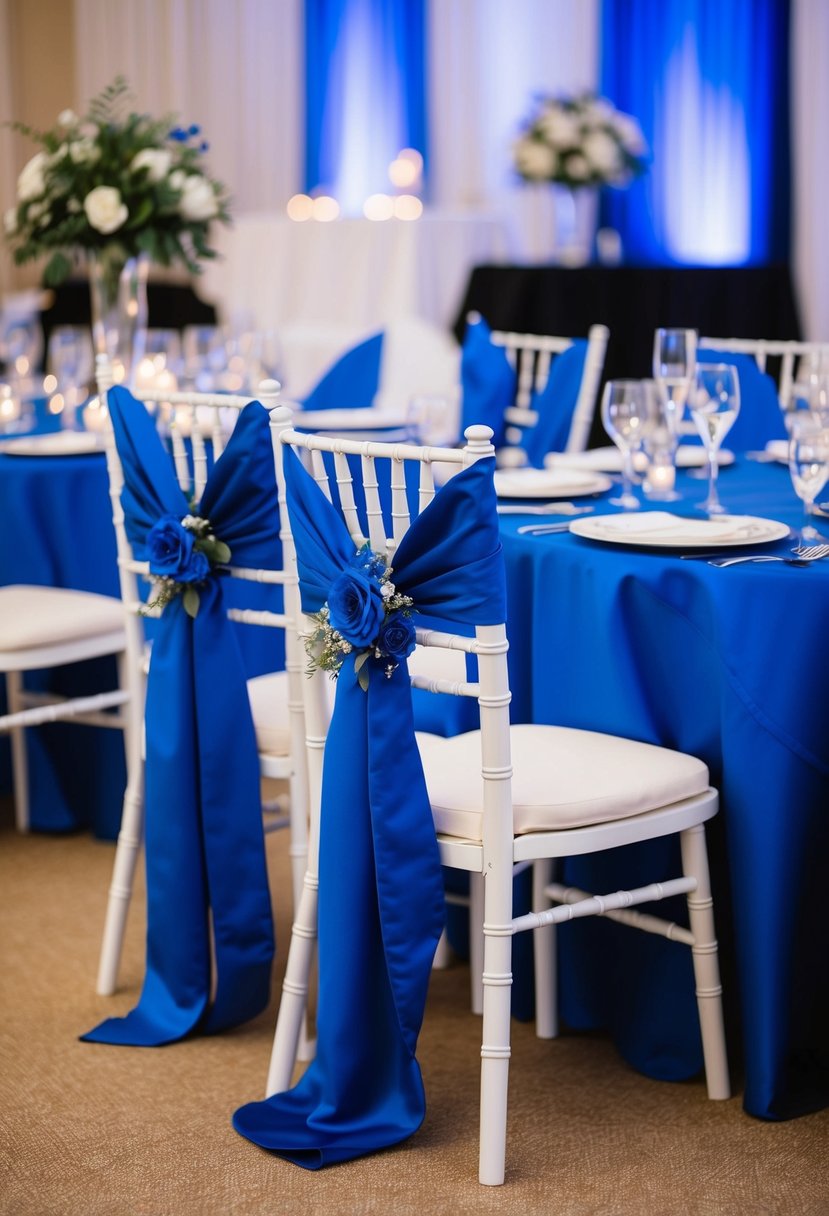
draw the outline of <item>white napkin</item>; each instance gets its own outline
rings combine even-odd
[[[738,516],[725,516],[715,520],[703,519],[699,520],[682,518],[669,512],[655,511],[635,515],[631,514],[595,517],[591,521],[597,531],[601,530],[609,536],[620,535],[631,538],[675,537],[682,542],[701,541],[714,543],[739,538],[753,522],[752,517]]]

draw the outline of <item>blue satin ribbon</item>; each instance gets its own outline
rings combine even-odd
[[[318,1055],[295,1088],[237,1110],[233,1126],[246,1138],[310,1170],[363,1155],[402,1141],[419,1128],[425,1113],[425,1097],[415,1050],[424,1010],[433,955],[444,921],[443,879],[431,811],[415,739],[409,678],[405,661],[387,678],[371,661],[368,692],[358,686],[351,654],[341,668],[324,760],[320,842]],[[413,523],[394,556],[392,580],[399,592],[413,597],[415,609],[467,625],[495,624],[505,619],[505,584],[493,485],[494,460],[486,459],[455,475]],[[355,547],[339,514],[288,449],[285,470],[304,612],[319,611],[333,582],[354,556]]]
[[[196,1030],[212,1034],[258,1015],[268,1002],[274,941],[262,827],[258,756],[241,655],[233,624],[228,620],[220,578],[213,576],[201,587],[199,615],[191,620],[178,596],[163,610],[153,645],[146,699],[146,858],[148,911],[146,976],[138,1006],[125,1018],[110,1018],[82,1037],[88,1041],[147,1046],[172,1042]],[[235,564],[278,569],[280,557],[273,462],[267,413],[258,402],[244,408],[225,450],[211,472],[198,510],[228,546]],[[146,534],[162,515],[186,516],[191,509],[174,477],[171,463],[146,409],[119,386],[109,392],[109,407],[125,481],[121,497],[126,529],[137,559],[147,560]],[[215,954],[215,991],[211,999],[210,913]]]
[[[468,323],[461,355],[461,416],[459,442],[464,443],[464,430],[471,425],[484,424],[493,429],[493,443],[496,448],[503,446],[506,426],[505,410],[515,403],[516,374],[509,362],[504,348],[492,344],[490,328],[484,318]]]
[[[522,436],[521,446],[527,454],[528,462],[535,467],[543,467],[544,458],[548,452],[565,450],[581,385],[588,344],[585,339],[576,339],[571,346],[553,359],[548,380],[543,390],[533,395],[531,406],[539,415],[535,425]]]

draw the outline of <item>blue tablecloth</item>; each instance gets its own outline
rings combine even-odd
[[[771,563],[719,569],[666,552],[597,544],[568,535],[518,536],[522,517],[508,516],[501,521],[510,599],[511,671],[516,721],[546,722],[613,732],[691,752],[706,761],[721,795],[721,814],[708,828],[733,1064],[744,1075],[746,1111],[764,1118],[789,1118],[829,1103],[829,923],[820,891],[829,850],[829,740],[821,714],[829,673],[824,621],[829,597],[829,562],[802,569]],[[560,931],[561,1015],[572,1028],[607,1027],[627,1060],[651,1076],[673,1078],[691,1075],[702,1065],[689,952],[680,946],[596,919],[566,926]],[[676,845],[663,842],[569,862],[564,879],[574,886],[606,891],[679,873]],[[720,496],[732,512],[767,516],[798,526],[803,516],[785,467],[742,463],[720,473]],[[689,513],[705,493],[705,482],[682,477],[679,513]],[[683,917],[679,902],[670,914]]]

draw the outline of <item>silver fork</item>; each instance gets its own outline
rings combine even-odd
[[[829,544],[822,544],[799,548],[793,551],[797,556],[787,557],[776,555],[745,555],[734,557],[725,557],[710,559],[707,564],[723,568],[728,566],[747,563],[779,562],[796,566],[805,566],[814,561],[820,560],[829,556]]]
[[[513,504],[499,504],[496,509],[498,514],[506,515],[510,514],[523,515],[576,515],[591,512],[596,509],[593,505],[579,506],[569,502],[556,501],[542,504],[525,505]]]

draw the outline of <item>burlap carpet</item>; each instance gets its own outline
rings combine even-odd
[[[829,1214],[829,1111],[783,1124],[760,1123],[743,1114],[739,1095],[724,1104],[707,1102],[703,1083],[660,1084],[633,1073],[603,1037],[566,1035],[551,1044],[535,1040],[532,1026],[514,1023],[507,1183],[503,1188],[480,1188],[476,1179],[479,1021],[468,1012],[468,972],[462,963],[434,975],[420,1051],[428,1098],[426,1125],[401,1148],[317,1173],[305,1172],[248,1144],[231,1129],[233,1108],[263,1093],[275,1010],[237,1032],[151,1051],[81,1044],[76,1036],[105,1016],[130,1009],[139,991],[143,964],[143,893],[138,894],[131,917],[121,988],[115,998],[97,998],[92,987],[113,848],[87,836],[19,838],[12,829],[6,803],[0,843],[0,1019],[2,1076],[0,1080],[0,1212],[9,1216],[262,1216],[280,1213],[395,1213],[401,1216],[465,1213],[555,1213],[564,1216],[730,1216],[762,1213]],[[288,928],[286,839],[282,832],[268,840],[282,964]]]

